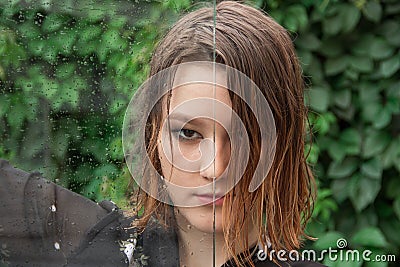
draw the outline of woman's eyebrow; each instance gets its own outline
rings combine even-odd
[[[203,116],[191,116],[185,113],[173,112],[175,113],[170,114],[168,117],[169,120],[173,120],[181,122],[186,124],[197,125],[202,125],[207,122],[205,121],[207,120],[211,120],[211,118]]]

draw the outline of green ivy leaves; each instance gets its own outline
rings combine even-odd
[[[400,5],[390,2],[372,1],[335,2],[327,1],[306,1],[301,3],[307,8],[308,24],[305,29],[299,30],[294,41],[309,84],[306,93],[306,101],[312,111],[309,117],[314,139],[312,148],[306,147],[310,151],[309,162],[313,164],[319,183],[319,191],[323,195],[316,202],[315,223],[309,224],[309,229],[322,236],[321,241],[317,241],[314,247],[318,249],[340,237],[353,238],[350,243],[359,248],[366,246],[376,252],[390,251],[399,254],[400,240],[392,237],[400,227],[400,201],[398,197],[400,193],[400,170],[398,166],[400,150],[400,85],[398,81],[400,73]],[[325,262],[329,266],[375,266],[374,263]],[[281,3],[276,6],[270,5],[269,8],[280,10],[270,12],[273,16],[292,6]],[[330,199],[338,208],[338,213],[328,204]],[[285,23],[278,15],[278,21]],[[325,214],[320,212],[326,208]]]
[[[43,171],[46,177],[98,201],[104,198],[112,197],[123,205],[127,205],[126,193],[132,190],[128,188],[129,174],[124,168],[120,132],[125,108],[134,91],[144,80],[148,72],[148,62],[157,37],[178,17],[177,12],[189,7],[191,1],[148,1],[139,3],[128,1],[106,1],[96,4],[95,8],[84,1],[75,3],[59,2],[31,4],[22,4],[14,3],[0,4],[0,130],[1,156],[9,159],[18,166],[26,170],[37,169]]]

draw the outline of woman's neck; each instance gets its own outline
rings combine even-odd
[[[232,257],[227,252],[223,231],[216,231],[215,234],[202,231],[192,225],[182,216],[178,214],[175,214],[176,222],[178,227],[177,232],[179,243],[179,248],[180,266],[206,266],[204,267],[213,266],[221,266]],[[258,239],[256,227],[252,227],[248,234],[250,248],[256,245]],[[235,247],[238,254],[243,252],[239,247]]]
[[[189,224],[187,220],[181,216],[178,216],[177,220],[178,228],[177,235],[178,233],[180,261],[180,266],[204,266],[206,267],[211,266],[220,266],[224,264],[229,257],[226,253],[224,236],[222,232],[216,232],[214,236],[213,233],[207,233],[203,232]],[[215,254],[215,265],[213,264],[214,258],[214,252]],[[215,243],[213,242],[215,237]]]

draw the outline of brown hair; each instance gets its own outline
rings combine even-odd
[[[260,138],[258,125],[245,103],[234,94],[231,94],[232,106],[248,129],[251,148],[249,163],[243,176],[235,187],[225,197],[223,208],[223,226],[225,239],[229,254],[239,267],[249,258],[248,254],[243,258],[238,258],[236,248],[247,252],[249,248],[247,233],[250,226],[247,219],[250,213],[258,231],[258,239],[264,245],[271,242],[271,249],[280,250],[299,249],[304,234],[305,225],[311,215],[314,197],[314,181],[312,173],[306,163],[304,149],[307,111],[303,99],[304,84],[301,71],[290,36],[285,29],[267,15],[252,7],[231,1],[223,1],[216,6],[215,41],[215,55],[213,42],[214,18],[214,11],[212,7],[206,7],[190,13],[178,21],[158,45],[152,58],[150,74],[151,76],[171,66],[184,62],[201,60],[216,61],[232,67],[247,75],[260,89],[270,105],[275,121],[277,140],[275,157],[269,174],[260,187],[252,194],[248,190],[250,181],[260,155]],[[138,225],[144,227],[153,216],[164,222],[173,218],[169,207],[141,191],[138,198],[138,207],[144,211]],[[156,106],[147,121],[145,141],[148,155],[155,168],[161,173],[156,142],[161,123],[160,112],[161,106]],[[160,183],[153,177],[145,177],[142,179],[153,179],[152,183]],[[159,186],[155,185],[152,190],[158,190]],[[234,212],[236,216],[226,216]]]

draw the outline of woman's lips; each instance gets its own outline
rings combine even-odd
[[[200,195],[196,195],[200,202],[204,204],[213,204],[213,202],[216,206],[220,206],[223,204],[224,196],[222,195],[215,195],[215,200],[214,202],[214,198],[213,194],[204,194]]]

